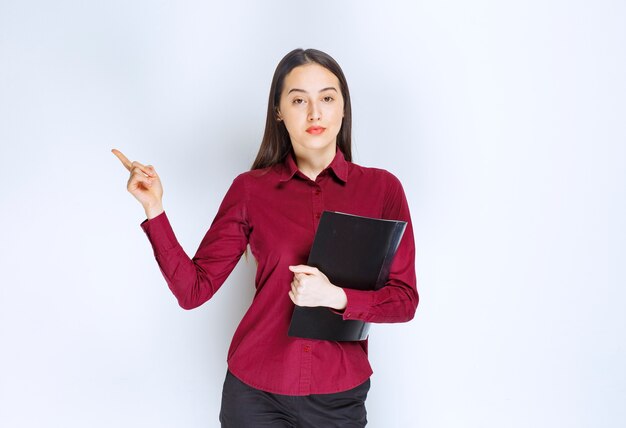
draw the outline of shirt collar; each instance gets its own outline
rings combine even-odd
[[[341,150],[337,150],[334,158],[325,170],[331,170],[337,179],[345,183],[347,182],[348,174],[348,163],[345,159],[343,152]],[[284,160],[280,181],[282,182],[289,181],[299,171],[293,156],[293,153],[289,153]]]

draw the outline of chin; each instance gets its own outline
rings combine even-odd
[[[306,152],[320,154],[324,154],[328,151],[335,151],[336,147],[335,143],[331,144],[317,144],[313,143],[303,144],[295,144],[291,143],[295,153],[297,154],[301,152]]]

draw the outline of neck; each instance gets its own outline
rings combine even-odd
[[[296,163],[300,171],[309,178],[314,181],[321,172],[328,167],[335,157],[336,151],[336,146],[332,150],[328,150],[323,153],[299,153],[294,151]]]

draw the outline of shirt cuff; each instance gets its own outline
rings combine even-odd
[[[373,299],[374,296],[373,291],[367,291],[344,288],[344,291],[347,297],[347,305],[342,314],[344,320],[355,319],[364,320],[369,314]]]
[[[153,248],[155,256],[165,253],[179,246],[179,244],[177,240],[165,211],[153,218],[144,220],[140,225],[143,230],[146,234]]]

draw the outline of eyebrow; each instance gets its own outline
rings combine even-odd
[[[288,94],[292,93],[293,92],[308,93],[308,92],[302,89],[294,88],[290,90],[289,90]],[[329,90],[334,90],[332,91],[338,92],[336,88],[334,87],[327,87],[320,90],[319,93]]]

